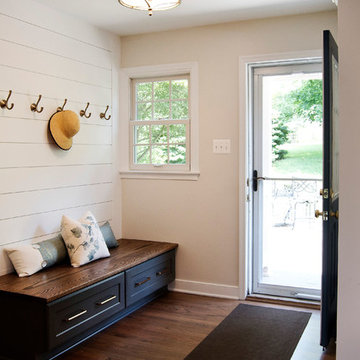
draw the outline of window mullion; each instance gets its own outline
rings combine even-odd
[[[173,119],[172,112],[172,80],[170,80],[169,85],[169,119]]]
[[[155,106],[154,99],[154,82],[152,82],[152,102],[151,100],[152,106],[152,120],[154,120],[154,104]]]
[[[170,125],[167,125],[167,163],[169,166],[170,162],[170,150],[169,143],[170,129],[169,131]]]
[[[152,143],[153,145],[152,136],[152,127],[153,126],[149,125],[149,143],[150,141],[149,146],[149,154],[150,164],[152,164]]]
[[[178,120],[131,120],[131,124],[139,126],[150,125],[162,125],[181,124],[185,124],[190,123],[190,119],[182,119]]]
[[[188,122],[186,125],[186,146],[185,144],[186,150],[186,165],[189,166],[189,171],[190,169],[190,164],[191,166],[189,159],[190,161],[190,157],[191,147],[190,148],[191,141],[190,137],[191,132],[190,130],[191,122]]]

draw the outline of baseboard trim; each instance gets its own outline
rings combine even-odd
[[[233,299],[240,300],[240,290],[238,286],[233,286],[220,284],[201,282],[187,280],[177,279],[173,283],[168,286],[170,291],[179,292],[190,294],[206,296]]]

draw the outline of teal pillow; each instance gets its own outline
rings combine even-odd
[[[10,246],[5,248],[10,260],[19,276],[20,277],[29,276],[41,270],[62,262],[67,258],[67,253],[64,242],[61,235],[55,237],[41,242],[16,246]]]
[[[39,246],[39,250],[43,258],[46,263],[46,268],[62,262],[67,258],[67,253],[66,249],[65,244],[60,233],[56,237],[37,243]]]
[[[118,247],[119,245],[115,237],[110,225],[108,221],[101,226],[100,225],[100,229],[102,233],[106,244],[109,249],[112,248]]]

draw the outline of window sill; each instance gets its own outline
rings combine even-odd
[[[183,172],[165,171],[161,172],[151,171],[141,171],[136,170],[132,171],[120,171],[119,174],[122,179],[136,179],[167,180],[172,180],[193,181],[197,181],[200,176],[200,172]]]

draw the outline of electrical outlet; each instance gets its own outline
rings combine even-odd
[[[213,139],[213,153],[222,154],[227,154],[231,152],[231,143],[230,139]]]

